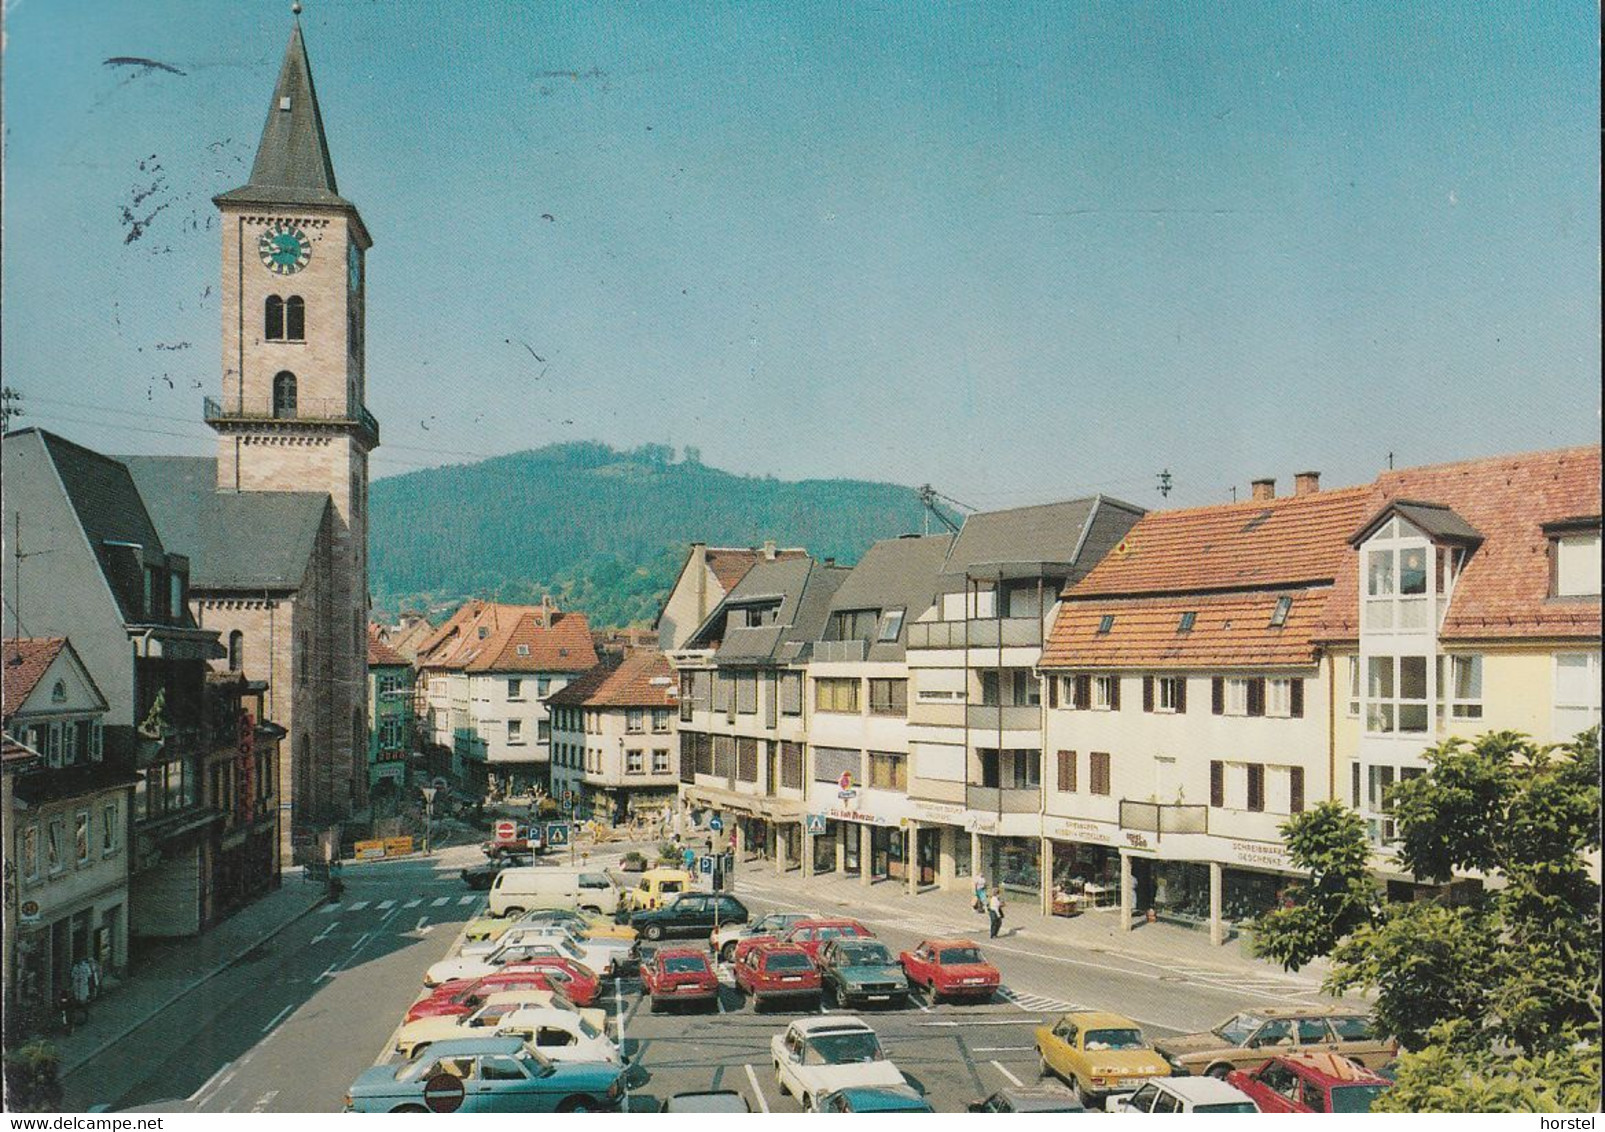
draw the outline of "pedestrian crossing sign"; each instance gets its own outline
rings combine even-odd
[[[569,844],[569,826],[565,823],[550,823],[547,827],[547,846],[552,847],[565,846]]]
[[[806,821],[806,829],[808,833],[817,835],[826,833],[827,821],[824,815],[820,814],[808,814]]]

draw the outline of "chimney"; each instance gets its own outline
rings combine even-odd
[[[763,545],[763,556],[766,561],[774,561],[776,557],[777,546],[775,540],[771,539],[765,541]]]
[[[1319,481],[1320,473],[1316,471],[1304,471],[1295,474],[1295,495],[1300,496],[1317,493],[1319,489]]]
[[[1274,478],[1264,478],[1251,481],[1251,498],[1255,501],[1267,501],[1276,498]]]
[[[537,616],[537,623],[541,628],[550,627],[554,608],[549,594],[543,594]]]

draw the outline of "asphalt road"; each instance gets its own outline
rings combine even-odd
[[[405,1010],[420,995],[423,970],[452,951],[464,922],[484,906],[484,893],[469,893],[456,870],[481,859],[475,848],[450,849],[437,860],[382,863],[347,869],[344,899],[305,917],[195,993],[185,996],[105,1055],[105,1071],[84,1076],[128,1082],[118,1096],[77,1096],[76,1101],[122,1108],[156,1103],[175,1111],[326,1112],[340,1110],[347,1086],[364,1068],[388,1059],[390,1042]],[[1236,970],[1188,952],[1159,962],[1108,949],[1066,948],[1014,928],[996,941],[986,940],[985,919],[958,911],[954,923],[936,902],[901,904],[897,892],[803,889],[796,880],[754,870],[738,879],[737,894],[756,914],[775,909],[851,915],[869,925],[895,953],[928,936],[970,936],[1004,973],[1004,989],[986,1005],[930,1004],[917,997],[904,1007],[854,1012],[875,1027],[893,1062],[926,1090],[938,1111],[956,1111],[1006,1085],[1038,1083],[1032,1028],[1074,1008],[1112,1009],[1138,1020],[1152,1037],[1205,1028],[1241,1009],[1311,1000],[1309,985],[1271,972]],[[640,1066],[632,1110],[679,1091],[731,1088],[743,1093],[755,1111],[799,1112],[798,1102],[777,1090],[769,1043],[797,1014],[784,1008],[757,1013],[727,984],[716,1012],[653,1015],[645,1009],[637,979],[606,985],[605,1002],[626,1051]]]

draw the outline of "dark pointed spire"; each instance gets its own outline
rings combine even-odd
[[[287,46],[248,183],[217,198],[221,201],[247,201],[278,204],[318,204],[353,207],[340,197],[298,18]]]

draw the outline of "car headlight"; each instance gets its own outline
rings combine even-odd
[[[606,1096],[609,1101],[615,1101],[622,1095],[624,1075],[622,1073],[611,1082],[606,1091]]]

